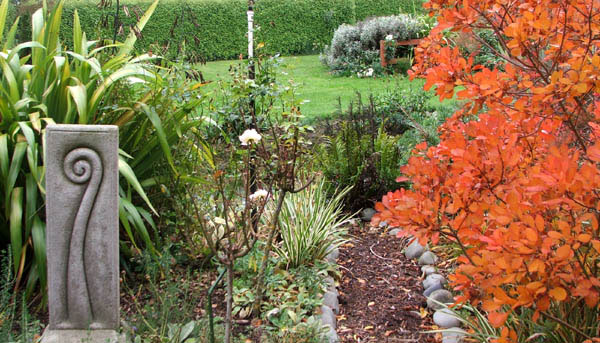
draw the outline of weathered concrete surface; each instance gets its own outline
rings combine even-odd
[[[42,340],[43,343],[113,343],[126,343],[126,339],[124,335],[120,335],[114,330],[46,330],[43,335]]]
[[[106,342],[107,338],[119,336],[113,331],[119,327],[118,177],[118,130],[117,126],[83,125],[48,125],[45,140],[47,244],[50,320],[43,343],[59,342],[64,343],[76,342],[80,335],[98,337],[102,340],[91,339],[87,342]]]

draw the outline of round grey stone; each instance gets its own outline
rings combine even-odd
[[[323,295],[323,305],[325,305],[332,309],[337,315],[339,312],[339,302],[337,294],[333,292],[329,291]]]
[[[454,301],[453,295],[450,291],[443,289],[439,289],[430,293],[427,297],[427,304],[428,308],[435,310],[439,310],[445,307],[441,304],[452,304]]]
[[[366,222],[371,221],[372,217],[377,213],[374,209],[370,208],[366,208],[361,211],[361,219]]]
[[[426,247],[421,245],[418,241],[417,239],[414,239],[412,243],[406,248],[404,253],[405,253],[406,258],[410,259],[419,258],[423,253],[426,249]]]
[[[330,276],[329,276],[324,279],[324,280],[327,286],[327,291],[332,292],[339,296],[339,293],[336,287],[334,279]]]
[[[333,248],[325,258],[326,261],[332,263],[336,263],[337,260],[339,256],[339,249],[337,248]]]
[[[420,257],[418,261],[418,264],[421,265],[431,265],[436,263],[438,259],[436,255],[433,252],[429,251],[425,251]]]
[[[435,273],[427,276],[423,282],[423,287],[426,289],[430,287],[432,285],[436,283],[441,283],[442,285],[445,281],[445,279],[442,275]]]
[[[433,266],[429,265],[425,265],[421,267],[421,272],[427,276],[436,272],[436,268]]]
[[[436,311],[433,316],[434,323],[440,327],[445,328],[457,327],[460,326],[460,320],[455,316],[451,310],[445,308]]]
[[[458,327],[452,327],[442,332],[442,343],[462,343],[467,334],[467,332],[462,329]]]
[[[435,291],[443,289],[443,284],[442,286],[441,282],[437,282],[435,283],[426,289],[425,290],[423,293],[424,296],[427,297],[429,296]]]
[[[328,343],[337,343],[340,341],[335,329],[332,328],[331,327],[327,333],[327,335]]]
[[[324,278],[325,283],[328,285],[328,288],[335,288],[335,281],[333,277],[329,276],[328,276]]]
[[[334,313],[332,309],[326,305],[322,305],[321,308],[321,321],[323,324],[323,326],[328,325],[331,329],[335,330],[336,328],[336,318]]]
[[[391,230],[388,233],[389,237],[390,236],[396,237],[397,235],[401,230],[398,228],[396,228]]]

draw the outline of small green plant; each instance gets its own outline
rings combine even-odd
[[[350,104],[348,111],[337,120],[332,123],[326,123],[326,133],[325,142],[316,148],[315,154],[318,168],[330,185],[330,195],[336,189],[352,188],[344,198],[346,208],[355,211],[369,205],[371,201],[383,193],[387,186],[394,186],[400,159],[400,152],[396,144],[398,137],[386,133],[383,129],[381,120],[378,116],[377,104],[374,97],[369,97],[369,104],[363,104],[359,93],[356,101]]]
[[[164,266],[147,267],[149,273],[145,276],[145,281],[135,280],[123,283],[123,288],[133,302],[133,313],[128,319],[131,328],[128,334],[134,338],[135,342],[154,343],[183,343],[204,342],[198,338],[208,337],[208,327],[206,319],[189,321],[198,302],[192,300],[205,295],[199,294],[193,285],[195,274],[189,270],[161,278],[159,271],[165,269]],[[222,335],[223,331],[222,325],[217,325],[217,336]],[[140,283],[136,286],[129,285]]]
[[[343,200],[350,190],[350,186],[336,191],[331,199],[328,195],[326,181],[322,178],[297,194],[292,194],[285,199],[279,219],[280,232],[282,241],[275,247],[275,251],[283,260],[287,267],[296,267],[313,264],[316,260],[322,260],[332,250],[347,241],[345,237],[347,233],[346,226],[353,215],[343,214]]]
[[[12,268],[12,259],[9,251],[0,251],[0,341],[11,343],[29,343],[34,341],[35,337],[39,334],[41,327],[40,322],[31,318],[28,312],[27,302],[24,297],[20,297],[19,294],[14,292],[14,288],[15,280]]]

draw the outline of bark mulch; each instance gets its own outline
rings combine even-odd
[[[342,276],[339,287],[340,313],[337,317],[337,332],[342,342],[439,342],[439,335],[422,333],[425,331],[434,329],[431,314],[426,311],[426,299],[422,296],[423,290],[420,266],[414,261],[406,259],[401,252],[405,241],[388,235],[381,229],[354,225],[350,230],[353,240],[341,247],[338,262]]]

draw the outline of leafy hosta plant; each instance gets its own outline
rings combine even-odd
[[[26,281],[30,293],[39,280],[44,290],[46,283],[44,197],[43,133],[46,125],[55,123],[74,124],[112,124],[120,126],[121,148],[119,170],[125,181],[120,190],[120,216],[121,222],[131,240],[142,239],[150,250],[155,250],[145,225],[153,225],[150,213],[133,203],[132,194],[136,192],[150,210],[154,211],[135,173],[147,169],[149,164],[163,153],[170,162],[169,139],[176,130],[172,120],[165,127],[155,108],[147,104],[153,97],[153,85],[160,85],[161,79],[149,63],[151,56],[145,55],[135,57],[130,54],[137,37],[133,30],[124,43],[109,45],[87,40],[86,34],[82,32],[77,12],[73,19],[73,50],[66,50],[59,41],[60,22],[64,1],[59,1],[50,13],[46,4],[32,15],[32,34],[31,41],[15,45],[15,38],[18,22],[3,36],[9,0],[3,0],[0,6],[0,193],[0,245],[11,245],[17,287]],[[138,89],[139,99],[127,101],[136,105],[129,108],[120,108],[120,92],[124,85]],[[139,21],[136,31],[142,30],[157,5],[156,0]],[[179,118],[177,113],[170,118]]]

